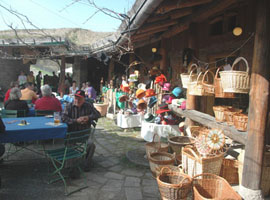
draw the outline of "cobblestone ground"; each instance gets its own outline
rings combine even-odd
[[[126,157],[126,152],[133,149],[144,148],[145,142],[140,137],[140,131],[132,129],[127,131],[117,127],[111,119],[101,118],[98,123],[95,134],[95,140],[96,148],[90,172],[84,173],[87,177],[87,182],[88,188],[73,194],[67,197],[64,196],[62,181],[55,184],[47,184],[48,166],[48,161],[42,157],[27,151],[22,152],[19,156],[21,161],[8,161],[0,165],[0,174],[2,178],[2,189],[0,189],[0,199],[10,199],[14,200],[29,199],[44,199],[95,200],[107,200],[111,199],[116,200],[155,200],[160,199],[157,183],[152,177],[149,167],[140,166],[130,162]],[[70,187],[80,185],[83,181],[82,177],[78,179],[73,179],[69,182]],[[25,158],[31,158],[30,162]]]

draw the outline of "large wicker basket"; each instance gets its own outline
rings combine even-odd
[[[146,153],[147,157],[148,157],[150,153],[157,152],[157,151],[164,152],[168,152],[169,146],[168,144],[160,142],[160,138],[158,134],[156,132],[153,136],[153,138],[152,142],[149,142],[145,144]],[[155,141],[156,136],[158,139],[158,141]]]
[[[194,193],[194,200],[205,200],[209,199],[224,200],[240,200],[242,199],[240,195],[233,190],[233,189],[225,179],[219,176],[213,174],[207,173],[203,174],[197,175],[192,178],[193,189]]]
[[[185,136],[172,136],[174,137],[170,137],[168,140],[169,145],[176,154],[181,154],[182,148],[187,145],[191,145],[195,143],[195,140],[193,138]]]
[[[222,153],[218,155],[207,157],[201,157],[198,152],[189,147],[185,147],[182,151],[182,164],[184,172],[191,176],[192,177],[195,175],[203,173],[210,173],[218,175],[220,174],[220,172],[224,156],[224,154]]]
[[[94,103],[94,107],[99,111],[102,117],[106,116],[107,112],[107,107],[108,109],[109,104],[102,104]]]
[[[188,195],[191,191],[191,183],[192,179],[187,175],[178,171],[173,171],[170,169],[166,167],[165,167],[161,169],[161,174],[157,177],[157,181],[161,197],[164,200],[179,200],[186,199]]]
[[[221,79],[222,87],[224,92],[241,93],[248,93],[250,88],[250,84],[249,69],[248,63],[245,58],[241,57],[238,57],[234,62],[232,66],[232,70],[230,71],[223,71],[219,72]],[[242,59],[245,63],[246,67],[246,71],[238,71],[234,70],[235,65],[239,63]]]
[[[185,88],[189,87],[188,86],[188,82],[190,81],[192,82],[197,80],[198,75],[196,74],[194,74],[190,75],[190,74],[193,69],[198,69],[198,66],[197,65],[193,63],[194,64],[191,64],[188,68],[188,72],[186,73],[181,73],[180,75],[182,83],[182,87]]]
[[[155,153],[150,153],[148,158],[150,167],[153,177],[155,177],[159,174],[157,174],[157,169],[167,166],[174,165],[175,161],[175,155],[163,152],[153,152]]]
[[[219,77],[218,76],[219,72],[222,67],[219,67],[216,72],[214,80],[215,92],[215,97],[218,98],[234,98],[235,96],[235,94],[234,93],[230,93],[224,92],[222,86],[221,82],[221,78]]]
[[[236,129],[240,131],[247,131],[248,117],[246,114],[238,113],[236,114],[234,114],[233,117],[233,122]]]
[[[224,110],[225,117],[227,124],[231,126],[234,125],[233,119],[233,115],[239,113],[243,112],[242,111],[241,109],[233,108],[226,108],[228,109]]]
[[[220,176],[227,180],[229,184],[239,184],[238,167],[239,161],[237,160],[227,159],[223,159],[223,163],[222,164]]]

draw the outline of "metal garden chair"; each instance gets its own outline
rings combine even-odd
[[[17,115],[18,111],[16,110],[4,110],[6,109],[2,110],[2,118],[17,118]]]
[[[84,180],[85,184],[82,186],[72,191],[68,191],[67,186],[66,179],[64,179],[68,177],[63,175],[63,172],[67,164],[67,161],[72,164],[71,169],[73,169],[77,168],[80,172],[83,175],[83,171],[80,166],[85,158],[87,151],[88,138],[94,132],[95,128],[91,128],[86,130],[71,132],[67,133],[65,140],[65,146],[61,148],[52,150],[49,150],[45,151],[47,156],[51,161],[55,169],[50,175],[50,178],[49,183],[52,183],[61,180],[63,181],[65,189],[65,195],[69,195],[73,193],[81,190],[88,187],[86,183],[86,178],[84,175]],[[78,162],[77,159],[81,159],[81,162]],[[54,176],[58,176],[57,177],[53,179]],[[72,161],[76,161],[77,162],[72,162]]]

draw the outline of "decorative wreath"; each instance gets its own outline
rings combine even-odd
[[[208,144],[206,138],[206,136],[205,135],[201,135],[197,137],[196,136],[195,143],[195,147],[196,147],[198,152],[203,156],[205,157],[211,153],[211,149]]]
[[[225,143],[225,137],[222,131],[223,130],[215,129],[211,129],[208,134],[206,138],[206,141],[209,147],[213,150],[218,150],[222,149]]]

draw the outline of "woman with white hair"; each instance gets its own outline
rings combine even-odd
[[[20,100],[21,96],[22,96],[21,91],[19,88],[15,87],[13,88],[12,88],[9,95],[9,99],[6,101],[4,106],[6,110],[16,110],[23,111],[23,110],[25,111],[21,113],[19,111],[18,116],[19,117],[24,117],[24,112],[25,114],[26,115],[28,113],[29,109],[27,104],[26,101],[22,100]]]
[[[52,96],[52,90],[50,86],[46,84],[47,85],[42,86],[41,88],[42,98],[38,99],[35,103],[35,110],[45,110],[61,112],[62,110],[61,104],[59,100],[56,98]]]

